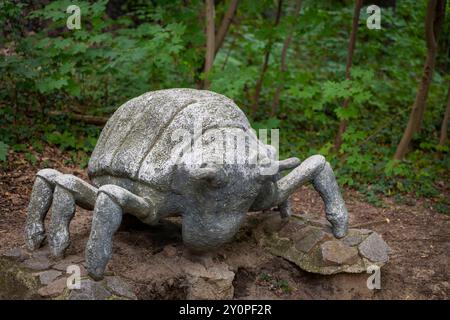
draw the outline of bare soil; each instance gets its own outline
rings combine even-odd
[[[343,190],[350,215],[350,226],[372,229],[381,234],[393,251],[389,261],[382,269],[382,289],[373,291],[367,289],[366,282],[368,274],[342,274],[330,276],[315,275],[303,271],[288,261],[271,255],[257,245],[252,237],[251,226],[247,225],[240,231],[235,240],[209,256],[211,261],[225,262],[235,271],[234,288],[234,298],[241,299],[450,299],[450,216],[439,213],[433,208],[433,200],[408,198],[405,205],[396,203],[393,198],[383,198],[384,207],[375,207],[364,201],[363,197],[353,190]],[[115,236],[113,257],[108,267],[109,272],[117,273],[134,282],[139,299],[176,299],[185,297],[185,291],[175,273],[171,273],[173,257],[184,256],[188,253],[182,244],[180,220],[175,218],[162,222],[159,226],[149,227],[128,217]],[[18,154],[9,153],[9,168],[0,168],[0,254],[11,248],[24,245],[23,231],[27,206],[35,174],[40,168],[49,167],[87,179],[85,171],[73,165],[67,164],[68,156],[54,148],[47,147],[34,166]],[[90,231],[92,212],[78,208],[71,226],[72,244],[67,254],[82,254]],[[294,210],[297,214],[308,214],[323,218],[323,205],[317,193],[311,187],[303,187],[293,196]]]

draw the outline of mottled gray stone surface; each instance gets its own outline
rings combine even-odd
[[[49,250],[45,247],[30,254],[23,250],[18,250],[12,249],[0,256],[0,299],[5,298],[15,298],[59,299],[92,300],[115,299],[129,299],[133,300],[137,299],[133,286],[119,276],[109,276],[105,279],[101,281],[95,281],[87,277],[87,273],[84,264],[83,257],[76,255],[72,255],[53,265],[48,258]],[[75,264],[80,268],[81,285],[81,289],[70,289],[66,286],[69,275],[66,271],[67,266]],[[26,255],[30,259],[23,261],[17,258],[17,252]],[[36,272],[37,265],[41,271]]]
[[[322,229],[314,227],[310,227],[306,229],[303,229],[298,233],[294,235],[294,237],[299,236],[299,237],[303,236],[300,240],[294,241],[294,245],[296,249],[306,253],[309,253],[313,247],[315,247],[318,243],[323,241],[326,236],[329,239],[333,238],[327,233],[322,230]]]
[[[37,258],[33,258],[33,257],[28,259],[23,262],[23,266],[26,268],[36,270],[44,270],[49,268],[52,264],[52,262],[47,258],[43,257]]]
[[[134,294],[132,286],[126,282],[121,278],[116,276],[110,276],[105,278],[107,287],[112,293],[118,296],[123,297],[134,300],[138,299],[137,298],[135,294]]]
[[[68,278],[64,277],[53,281],[44,287],[40,288],[37,292],[43,297],[49,298],[58,296],[59,295],[63,294],[63,293],[67,286],[67,279]]]
[[[126,177],[149,183],[167,191],[171,189],[170,180],[176,159],[176,155],[172,151],[178,141],[172,139],[173,132],[178,129],[183,129],[193,134],[196,123],[202,120],[202,130],[220,127],[236,127],[246,130],[250,128],[249,122],[244,114],[232,100],[222,95],[206,91],[187,89],[170,89],[151,92],[142,95],[129,101],[119,108],[110,119],[101,134],[89,163],[89,173],[91,177],[106,175]]]
[[[373,262],[379,262],[384,263],[389,260],[388,252],[389,254],[390,249],[381,237],[381,236],[375,233],[373,233],[367,237],[364,242],[361,243],[358,248],[360,252],[364,257]]]
[[[57,278],[62,275],[62,272],[57,270],[48,270],[39,273],[39,277],[41,284],[46,285],[50,284],[51,282]]]
[[[209,300],[213,299],[217,300],[228,299],[232,299],[234,293],[233,280],[235,276],[234,272],[232,272],[226,264],[221,264],[219,263],[209,267],[205,267],[199,264],[187,263],[182,267],[187,276],[188,287],[187,298],[191,300],[201,299],[205,299]]]
[[[343,243],[349,246],[355,246],[361,243],[367,236],[368,235],[364,234],[352,232],[353,233],[349,234],[344,238],[342,240]]]
[[[302,185],[310,181],[324,202],[326,217],[330,224],[323,232],[331,231],[336,238],[342,238],[347,234],[348,214],[331,166],[322,155],[315,155],[301,161],[295,158],[278,161],[275,147],[264,143],[254,133],[244,113],[231,99],[211,91],[179,88],[148,92],[127,102],[116,110],[103,129],[88,165],[88,173],[92,181],[93,186],[75,176],[64,174],[52,169],[43,169],[38,172],[30,200],[25,231],[27,247],[33,251],[41,246],[46,235],[43,222],[48,211],[52,212],[47,234],[52,256],[61,258],[70,244],[69,224],[75,213],[76,205],[94,211],[91,233],[86,248],[86,268],[93,279],[100,280],[111,257],[113,236],[120,224],[123,214],[132,214],[146,224],[155,224],[162,218],[175,214],[183,216],[182,233],[184,244],[197,251],[213,250],[232,240],[244,222],[248,211],[258,211],[278,207],[282,216],[287,217],[291,215],[290,196]],[[299,247],[307,253],[327,236],[320,231],[298,241]],[[283,177],[282,171],[292,170]]]
[[[25,249],[18,247],[8,250],[4,255],[4,256],[14,260],[22,262],[30,257],[30,255]]]
[[[54,264],[52,268],[58,270],[65,272],[66,272],[68,266],[73,265],[79,265],[84,259],[83,257],[79,256],[71,255],[73,256],[69,256],[60,261],[59,261],[55,264]]]
[[[340,240],[335,238],[330,234],[328,222],[315,221],[306,216],[293,215],[288,219],[281,219],[277,212],[272,212],[265,217],[256,220],[257,226],[254,230],[254,236],[260,246],[264,247],[271,253],[284,258],[292,262],[304,270],[309,272],[321,274],[332,274],[344,272],[349,273],[365,273],[369,265],[375,264],[381,267],[387,262],[389,248],[378,234],[366,229],[350,229],[349,234]]]
[[[331,265],[350,265],[358,262],[358,249],[348,246],[340,241],[335,240],[333,241],[328,241],[322,244],[320,248],[321,248],[321,252],[322,256],[324,262]]]
[[[110,298],[112,294],[104,286],[103,282],[99,282],[88,279],[81,280],[81,285],[80,289],[75,289],[71,290],[66,300],[104,300]]]

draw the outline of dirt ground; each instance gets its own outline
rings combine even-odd
[[[315,275],[303,271],[293,264],[281,258],[270,255],[254,242],[249,224],[242,228],[235,240],[211,255],[213,260],[227,263],[235,269],[234,298],[241,299],[450,299],[450,217],[434,210],[432,200],[408,198],[407,204],[398,204],[391,198],[384,198],[384,207],[375,207],[369,204],[355,191],[345,190],[344,195],[350,215],[350,226],[373,229],[381,234],[392,250],[390,260],[381,270],[382,286],[381,290],[370,291],[366,286],[367,274],[342,274],[330,276]],[[171,267],[167,252],[174,256],[186,255],[181,239],[180,219],[172,219],[154,227],[149,227],[130,219],[126,219],[114,238],[114,253],[108,268],[110,272],[118,273],[135,283],[139,299],[158,299],[185,298],[183,288],[177,285],[177,278],[170,278]],[[67,165],[64,160],[69,158],[56,149],[47,147],[35,166],[31,166],[22,156],[11,153],[9,157],[10,169],[0,169],[0,254],[13,247],[23,245],[23,231],[27,205],[35,175],[38,169],[48,166],[86,179],[85,171],[72,165]],[[68,254],[82,254],[89,234],[92,213],[78,208],[71,226],[72,244]],[[312,188],[304,186],[293,196],[294,210],[297,214],[306,214],[323,217],[323,205],[317,193]]]

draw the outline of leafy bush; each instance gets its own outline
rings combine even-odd
[[[281,155],[304,158],[315,153],[323,153],[334,167],[340,183],[360,190],[375,204],[380,193],[388,195],[413,192],[419,196],[436,196],[438,192],[437,182],[448,180],[448,146],[438,146],[438,137],[449,80],[448,71],[450,63],[447,56],[440,54],[430,90],[422,132],[413,139],[413,150],[403,162],[392,161],[392,155],[404,129],[417,88],[426,53],[423,25],[426,2],[409,0],[398,2],[396,10],[382,9],[382,30],[370,30],[365,27],[367,12],[362,10],[352,71],[350,80],[345,80],[345,63],[353,9],[350,5],[305,0],[299,19],[291,17],[292,3],[286,4],[279,26],[274,27],[275,7],[272,0],[259,1],[241,1],[235,18],[223,46],[217,53],[212,71],[209,75],[212,90],[229,96],[250,115],[253,128],[280,128]],[[68,15],[65,10],[72,3],[68,0],[59,0],[43,6],[3,1],[0,5],[0,23],[5,26],[0,44],[5,49],[0,56],[0,138],[0,161],[5,161],[8,146],[16,152],[26,152],[26,145],[45,141],[73,154],[73,161],[85,164],[100,132],[98,127],[77,122],[62,116],[48,116],[48,112],[57,110],[95,115],[109,115],[122,103],[147,91],[173,87],[197,87],[205,76],[202,72],[205,40],[202,18],[203,1],[125,1],[121,13],[113,18],[106,14],[107,0],[78,2],[82,15],[80,30],[68,30],[65,26]],[[252,98],[256,81],[260,77],[266,49],[271,45],[270,58],[256,112],[251,112]],[[287,72],[280,72],[280,58],[284,40],[291,29],[295,32],[287,57]],[[332,146],[339,122],[345,119],[349,123],[339,153],[333,152]],[[275,118],[269,116],[274,93],[281,80],[283,85],[279,110]],[[442,47],[448,46],[449,22],[448,18],[442,32]],[[217,18],[222,17],[227,7],[226,1],[217,5]],[[343,99],[349,99],[348,108],[342,108]]]

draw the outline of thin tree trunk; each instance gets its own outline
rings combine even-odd
[[[262,89],[262,85],[264,80],[265,73],[267,70],[269,62],[270,54],[273,42],[273,40],[269,39],[268,45],[267,45],[265,53],[263,66],[258,80],[255,89],[254,94],[252,98],[253,101],[252,106],[252,111],[254,115],[258,109],[260,94]],[[282,0],[278,0],[278,4],[275,22],[274,25],[275,29],[278,25],[280,20],[282,8]]]
[[[348,52],[346,64],[346,79],[350,80],[351,76],[351,70],[353,58],[356,42],[357,28],[358,30],[360,11],[362,6],[363,0],[355,0],[354,11],[353,16],[352,27],[348,49]],[[339,150],[342,144],[342,137],[346,130],[348,123],[347,119],[342,119],[340,122],[338,131],[335,138],[334,145],[334,150],[337,151]],[[349,104],[349,98],[346,98],[343,103],[343,108],[347,108]]]
[[[447,104],[444,115],[441,127],[439,145],[444,146],[447,140],[448,123],[450,114],[450,84],[449,86],[447,100]]]
[[[240,34],[240,23],[239,21],[235,21],[235,31],[233,35],[229,35],[232,36],[233,36],[231,42],[227,51],[225,55],[225,58],[222,65],[221,70],[224,70],[227,64],[232,51],[235,49],[236,43]]]
[[[205,58],[204,73],[205,77],[203,83],[203,89],[208,89],[210,85],[210,81],[208,78],[213,65],[215,52],[215,30],[214,19],[215,15],[214,0],[205,0],[206,12],[206,53]]]
[[[260,93],[262,88],[262,84],[264,79],[265,73],[268,67],[268,63],[270,54],[270,49],[268,49],[265,53],[264,61],[260,76],[257,82],[252,100],[253,101],[252,105],[252,109],[253,115],[258,109]]]
[[[430,29],[426,28],[426,32],[429,34],[426,34],[427,48],[433,48],[435,57],[434,56],[434,60],[430,66],[430,73],[428,87],[432,80],[433,75],[435,67],[438,48],[438,39],[439,35],[444,19],[445,12],[446,0],[438,0],[436,4],[436,8],[434,12],[435,15],[433,20],[428,23],[432,24]],[[424,113],[426,106],[427,93],[423,102],[423,108],[420,108],[420,114],[418,120],[415,125],[414,134],[420,132],[421,126],[423,121]],[[428,88],[427,91],[428,94]]]
[[[224,70],[226,65],[227,65],[229,58],[230,55],[235,45],[236,39],[238,37],[234,37],[227,52],[221,69]]]
[[[280,99],[281,91],[284,85],[284,77],[286,70],[286,61],[288,49],[293,37],[294,30],[294,26],[293,24],[283,44],[281,56],[280,73],[282,77],[276,89],[273,102],[272,104],[271,117],[275,116],[279,107],[279,103]],[[302,0],[297,0],[294,8],[293,15],[295,18],[299,15],[301,8]]]
[[[436,61],[437,49],[438,46],[437,41],[439,30],[442,24],[445,5],[445,0],[429,0],[427,9],[425,25],[425,31],[427,50],[427,55],[420,84],[409,118],[408,123],[401,140],[398,145],[393,159],[399,160],[403,159],[407,152],[411,141],[414,134],[419,132],[424,114],[429,88],[432,78]]]
[[[99,125],[103,125],[107,122],[109,118],[107,117],[95,116],[80,114],[68,112],[60,111],[50,111],[49,110],[48,115],[53,116],[66,116],[70,119],[79,121],[90,124]]]
[[[215,36],[215,54],[218,54],[217,53],[222,46],[223,43],[234,16],[239,2],[239,0],[231,0],[231,2],[224,16],[218,31],[216,35]]]

